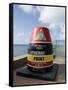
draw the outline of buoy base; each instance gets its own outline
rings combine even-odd
[[[45,70],[47,72],[48,70],[48,72],[52,70],[53,66],[52,64],[52,66],[45,68],[40,68],[36,69],[38,68],[34,68],[27,66],[27,67],[30,71],[40,73],[45,73]]]
[[[54,64],[51,70],[46,70],[42,73],[30,71],[27,66],[21,68],[16,70],[16,75],[27,77],[32,78],[44,80],[52,80],[50,81],[56,80],[57,73],[58,69],[58,64]]]

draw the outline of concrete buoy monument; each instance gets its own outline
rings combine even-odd
[[[53,54],[53,48],[51,38],[50,33],[48,29],[48,28],[40,26],[38,26],[33,30],[32,35],[30,39],[30,42],[28,51],[27,64],[28,68],[33,70],[36,71],[42,71],[47,68],[51,69],[53,65],[53,59],[54,61]]]
[[[55,80],[57,75],[58,67],[58,65],[53,63],[54,62],[53,47],[53,46],[50,33],[48,28],[41,26],[37,26],[37,28],[36,26],[32,32],[30,39],[30,41],[28,51],[27,62],[25,66],[26,67],[23,67],[17,70],[17,75],[29,77],[34,78],[46,80]]]

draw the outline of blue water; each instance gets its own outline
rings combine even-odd
[[[27,53],[28,45],[14,45],[13,49],[13,53],[14,57],[24,55],[28,54]]]
[[[14,45],[13,49],[13,53],[14,57],[23,55],[27,55],[28,45],[24,44],[26,45]],[[56,43],[58,44],[54,43],[53,46],[54,50],[53,48],[54,54],[56,54],[56,56],[65,56],[65,43],[61,41],[62,42]]]

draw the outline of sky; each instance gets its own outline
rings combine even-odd
[[[46,6],[42,6],[22,5],[14,4],[13,9],[13,43],[16,44],[28,44],[29,42],[29,41],[31,34],[32,30],[37,26],[43,26],[48,28],[50,32],[52,41],[59,40],[65,40],[65,8],[63,7],[54,7],[48,6],[50,7]]]

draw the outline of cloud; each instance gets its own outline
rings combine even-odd
[[[61,7],[47,7],[39,6],[35,9],[39,12],[39,19],[38,17],[39,22],[42,22],[40,23],[45,24],[49,29],[51,34],[51,37],[53,41],[56,40],[65,40],[65,25],[64,27],[65,23],[65,8]],[[49,25],[47,26],[46,24],[47,24]]]
[[[17,32],[15,33],[14,34],[14,41],[13,39],[14,43],[15,44],[22,44],[22,43],[24,39],[25,34],[22,32]]]
[[[23,37],[24,35],[23,31],[22,33],[20,32],[19,31],[16,35],[19,37]]]
[[[35,6],[37,7],[30,5],[19,5],[19,9],[20,7],[24,12],[28,13],[32,12],[33,13],[34,12],[35,13],[39,12],[39,15],[38,20],[42,23],[48,23],[53,24],[51,23],[55,24],[53,23],[59,23],[57,24],[61,23],[65,23],[65,8],[61,7],[55,7],[41,6]],[[35,8],[34,9],[34,7],[35,7]]]
[[[40,15],[38,20],[43,23],[54,23],[52,24],[57,23],[59,24],[60,23],[65,23],[65,8],[61,7],[46,7],[40,6],[38,7],[37,8],[38,12],[39,10]]]
[[[52,24],[57,23],[59,24],[60,23],[65,23],[65,8],[63,7],[56,7],[42,6],[35,6],[37,7],[30,5],[19,5],[19,9],[20,7],[24,12],[29,13],[33,11],[36,13],[39,12],[39,15],[38,20],[42,23],[51,23],[49,24],[54,23]],[[35,7],[35,8],[34,9],[34,7]]]
[[[37,19],[41,25],[47,26],[49,29],[51,34],[52,40],[65,40],[65,25],[64,27],[65,23],[65,8],[61,7],[52,7],[44,6],[46,7],[42,6],[35,6],[37,7],[30,5],[19,5],[19,7],[22,11],[27,12],[24,14],[30,13],[34,13],[32,14],[39,13],[38,15],[38,19]],[[14,42],[22,44],[27,43],[29,43],[29,39],[30,39],[31,32],[26,32],[28,33],[22,32],[17,32],[16,34],[15,32],[14,38],[15,36],[14,41]]]
[[[24,39],[25,43],[29,44],[28,43],[30,42],[31,32],[26,33],[26,34],[25,38],[24,36],[25,40]]]
[[[60,39],[62,36],[63,41],[65,38],[65,28],[64,24],[61,28],[61,30]]]
[[[31,33],[31,32],[26,33],[22,32],[16,32],[18,33],[14,33],[14,44],[28,44],[30,39]]]
[[[56,24],[51,24],[51,26],[49,28],[51,35],[51,37],[53,41],[58,40],[65,40],[65,25],[59,24],[60,25]]]
[[[20,7],[24,12],[29,13],[32,11],[33,7],[34,6],[28,5],[19,5],[19,9]]]

